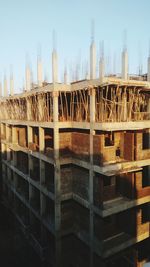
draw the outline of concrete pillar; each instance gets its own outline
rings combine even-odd
[[[148,57],[147,68],[147,81],[150,82],[150,56]]]
[[[96,89],[92,88],[90,90],[90,121],[91,123],[95,121],[95,90]]]
[[[59,118],[58,113],[58,95],[59,95],[57,91],[53,91],[53,120],[55,123],[58,122]]]
[[[52,56],[52,81],[53,83],[57,83],[58,81],[58,64],[57,53],[55,49],[53,49]]]
[[[6,123],[6,140],[8,143],[9,139],[9,127]]]
[[[90,48],[90,79],[96,79],[96,47],[94,41],[92,41]]]
[[[13,151],[13,166],[17,166],[17,152],[15,151]]]
[[[38,56],[37,63],[37,76],[38,86],[41,87],[42,87],[42,80],[43,82],[42,74],[43,76],[42,71],[42,62],[40,56]]]
[[[40,127],[39,128],[39,147],[40,153],[43,153],[45,149],[45,145],[44,132],[44,128]]]
[[[123,108],[122,119],[123,121],[127,121],[127,95],[125,92],[123,95],[122,102]]]
[[[33,134],[32,127],[28,126],[27,127],[27,134],[28,146],[29,148],[29,144],[32,143],[33,143]],[[33,162],[32,157],[29,151],[28,156],[28,167],[29,165],[28,169],[29,167],[28,171],[30,178],[31,176],[31,172],[33,169]]]
[[[8,97],[8,92],[7,79],[5,74],[4,79],[4,97]]]
[[[28,142],[28,147],[30,142],[31,144],[33,141],[33,134],[32,127],[28,126],[27,127],[27,134]]]
[[[123,79],[127,80],[128,78],[128,56],[127,49],[124,49],[122,53],[122,79]]]
[[[16,143],[14,144],[18,143],[17,129],[15,126],[12,126],[12,143]]]
[[[148,119],[150,119],[150,99],[149,97],[147,107],[147,111],[149,114],[148,115]]]
[[[44,128],[40,127],[39,128],[39,147],[40,153],[44,153],[45,148],[44,133]],[[45,182],[45,164],[40,158],[40,183],[42,186]]]
[[[90,93],[90,163],[89,180],[89,199],[90,217],[90,267],[94,266],[93,265],[93,237],[94,233],[93,216],[94,215],[93,208],[93,179],[94,175],[93,162],[93,136],[95,132],[94,130],[95,114],[95,89],[93,88],[91,88]]]
[[[62,263],[61,265],[61,176],[60,172],[59,145],[59,135],[58,116],[58,95],[57,88],[54,87],[53,98],[53,113],[54,131],[54,135],[53,133],[54,139],[54,176],[55,196],[55,227],[56,237],[55,241],[56,253],[56,265],[57,267],[61,267]]]
[[[26,90],[26,91],[30,91],[31,89],[31,73],[29,65],[27,63],[26,68],[26,88],[25,86]]]
[[[45,165],[44,161],[40,160],[40,183],[42,186],[45,182]]]
[[[100,82],[103,82],[104,77],[105,73],[105,66],[104,59],[105,58],[101,57],[99,63],[99,76]]]
[[[10,153],[11,151],[9,147],[6,148],[7,157],[7,161],[10,161],[11,159],[11,154]]]

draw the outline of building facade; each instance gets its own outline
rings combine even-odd
[[[55,266],[95,266],[111,267],[116,266],[142,266],[149,260],[150,254],[150,110],[150,83],[142,77],[135,78],[127,75],[127,57],[124,50],[123,59],[123,72],[122,77],[103,77],[103,61],[101,60],[101,69],[100,76],[97,80],[93,70],[91,78],[69,84],[63,83],[58,83],[55,73],[57,68],[56,53],[53,54],[53,84],[43,83],[32,89],[29,79],[29,72],[27,72],[27,81],[26,90],[20,94],[6,94],[0,98],[0,127],[2,178],[2,191],[3,201],[14,214],[21,228],[42,259]],[[95,68],[94,62],[91,58],[91,69]]]

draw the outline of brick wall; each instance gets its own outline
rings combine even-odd
[[[124,154],[124,159],[127,160],[131,161],[134,160],[134,133],[126,132],[124,135],[124,151],[123,156]]]
[[[135,136],[136,143],[135,156],[135,160],[149,159],[150,157],[150,149],[143,149],[143,135],[142,130],[140,133],[140,131],[136,133],[136,138]]]
[[[18,144],[21,146],[26,147],[27,145],[27,133],[26,128],[18,128],[17,132],[18,130]]]
[[[81,159],[81,160],[83,159],[89,161],[90,151],[90,136],[91,135],[82,133],[78,133],[74,132],[76,133],[72,133],[72,151],[74,156]]]
[[[72,145],[72,133],[70,132],[71,133],[67,132],[62,132],[64,133],[60,133],[59,138],[60,138],[59,142],[60,150],[60,155],[62,156],[66,156],[70,154],[71,153]]]
[[[74,166],[72,167],[73,183],[73,193],[74,193],[83,198],[84,199],[88,200],[89,196],[89,174],[88,170],[86,170],[82,168]]]
[[[66,168],[61,168],[61,190],[62,194],[64,194],[71,193],[72,191],[72,168],[70,167],[64,167]]]

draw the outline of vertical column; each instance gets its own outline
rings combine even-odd
[[[8,92],[7,81],[6,74],[4,77],[4,97],[8,97]]]
[[[44,137],[45,139],[44,134],[44,128],[40,127],[39,128],[39,146],[40,154],[43,153],[44,153],[45,147],[45,141]],[[45,183],[45,164],[41,159],[40,157],[40,183],[41,185]]]
[[[127,49],[124,49],[122,53],[122,79],[128,79],[128,56]]]
[[[17,132],[17,128],[14,126],[12,126],[12,143],[16,143],[14,144],[18,143]]]
[[[44,133],[44,128],[40,127],[39,128],[39,147],[40,153],[44,153],[45,147]]]
[[[44,128],[40,127],[39,128],[39,146],[40,154],[44,152],[45,147],[44,134]],[[41,157],[40,159],[40,185],[42,186],[45,182],[45,165],[44,161],[41,160]],[[42,193],[40,189],[40,213],[42,217],[45,213],[46,207],[46,201],[45,197]],[[43,228],[41,224],[41,231],[43,237]]]
[[[96,47],[94,41],[92,41],[90,48],[90,79],[95,79],[96,77]]]
[[[57,57],[57,53],[55,49],[53,49],[52,56],[52,79],[53,83],[59,82],[58,81],[58,64]]]
[[[29,148],[29,144],[33,142],[33,134],[32,127],[28,126],[27,127],[27,134],[28,142],[28,146]],[[30,177],[30,172],[33,168],[33,165],[30,153],[28,153],[28,172]],[[29,202],[31,206],[31,201],[33,197],[33,189],[31,184],[29,180]],[[30,215],[30,226],[31,226],[33,221],[33,217],[31,211],[31,210],[29,211]]]
[[[29,64],[27,64],[26,67],[26,91],[30,91],[31,89],[31,73]]]
[[[28,142],[28,146],[29,148],[29,144],[33,142],[33,134],[32,127],[28,126],[27,127],[27,134]]]
[[[147,109],[148,115],[148,119],[150,119],[150,97],[148,100]]]
[[[10,150],[7,144],[6,146],[6,155],[7,161],[10,161],[11,159]],[[6,125],[6,141],[9,142],[9,127],[10,126]]]
[[[53,112],[54,132],[54,167],[54,174],[55,198],[55,222],[56,242],[56,266],[61,266],[61,194],[60,175],[60,168],[59,149],[59,135],[58,116],[58,92],[54,91],[53,94]]]
[[[90,258],[90,266],[92,267],[93,265],[93,237],[94,233],[93,228],[94,228],[93,225],[93,179],[94,175],[93,164],[93,137],[94,131],[95,113],[95,90],[96,89],[92,88],[90,90],[90,163],[89,180],[89,198],[90,216],[90,247],[91,251]]]
[[[150,55],[149,55],[147,63],[147,81],[150,82]]]
[[[41,57],[42,56],[38,55],[37,62],[37,74],[38,86],[41,87],[42,87],[42,62]]]

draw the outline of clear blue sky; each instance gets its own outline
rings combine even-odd
[[[54,28],[57,34],[57,45],[59,57],[60,80],[62,77],[62,70],[64,66],[64,62],[67,62],[70,70],[73,64],[80,60],[81,65],[85,66],[88,59],[89,61],[89,51],[91,19],[93,18],[95,22],[95,40],[98,51],[100,41],[104,39],[105,47],[105,57],[109,58],[109,62],[113,62],[114,55],[116,55],[116,71],[120,73],[120,55],[123,44],[123,30],[127,29],[127,43],[129,54],[129,59],[130,73],[137,73],[139,61],[143,64],[143,72],[146,72],[146,62],[148,54],[148,47],[150,36],[150,0],[57,0],[0,0],[0,79],[3,80],[4,70],[9,78],[10,63],[13,65],[16,91],[22,86],[24,77],[25,59],[25,53],[29,54],[33,70],[34,79],[36,82],[36,57],[38,44],[40,43],[42,50],[42,56],[45,75],[50,82],[51,78],[51,61],[52,39],[52,32]],[[108,65],[109,71],[113,70],[113,63]]]

